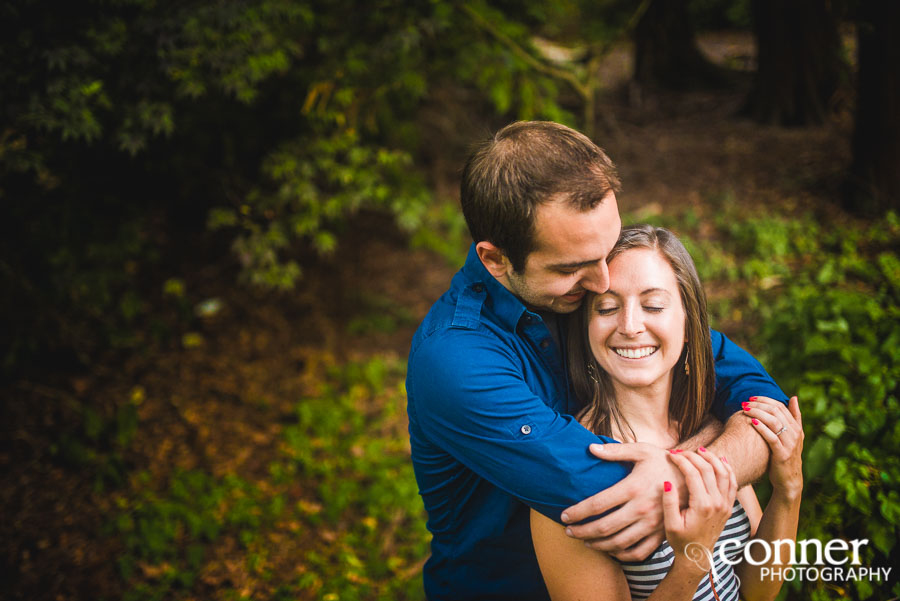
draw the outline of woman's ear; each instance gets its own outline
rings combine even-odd
[[[476,244],[476,251],[482,263],[489,273],[495,278],[501,281],[505,279],[511,267],[509,260],[500,248],[487,241],[481,241]]]

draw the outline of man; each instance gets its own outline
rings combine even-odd
[[[606,256],[616,242],[621,224],[614,195],[619,183],[612,162],[590,139],[562,125],[545,122],[517,122],[506,127],[472,153],[463,173],[460,202],[474,242],[464,267],[454,276],[449,290],[436,302],[415,335],[410,351],[407,387],[413,464],[433,535],[432,554],[423,571],[428,599],[548,599],[529,536],[529,506],[560,522],[571,524],[569,534],[625,560],[644,558],[662,542],[662,482],[683,482],[664,451],[646,444],[595,445],[605,441],[580,426],[572,416],[581,406],[571,395],[565,366],[566,330],[564,316],[578,308],[587,292],[605,292],[609,283]],[[717,332],[712,333],[717,377],[715,415],[725,422],[752,394],[787,400],[758,362]],[[732,463],[742,485],[761,475],[767,463],[767,446],[740,415],[734,417],[715,441],[716,428],[708,427],[687,445],[705,444]]]

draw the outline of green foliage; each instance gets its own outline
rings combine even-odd
[[[417,323],[411,312],[406,307],[400,306],[394,301],[386,297],[365,295],[354,301],[355,305],[360,308],[360,314],[347,322],[346,328],[347,334],[389,333],[395,331],[401,326],[413,326]]]
[[[784,390],[799,397],[807,436],[804,452],[805,493],[798,539],[869,539],[863,558],[864,566],[897,566],[900,529],[900,424],[900,296],[897,252],[900,247],[900,221],[893,213],[869,226],[850,226],[837,230],[824,229],[811,217],[795,219],[768,216],[742,220],[727,212],[718,222],[731,250],[746,259],[739,267],[740,278],[749,285],[747,303],[750,320],[763,324],[751,342]],[[802,584],[804,599],[887,598],[898,593],[866,582],[827,584],[816,582]]]
[[[850,228],[837,232],[823,232],[813,227],[795,230],[781,239],[794,253],[809,259],[791,273],[789,281],[764,298],[760,308],[764,323],[759,341],[780,384],[801,398],[808,444],[805,457],[806,491],[801,538],[865,538],[871,542],[863,562],[877,567],[898,565],[897,539],[900,534],[900,429],[896,418],[900,410],[900,289],[897,285],[897,250],[900,246],[900,224],[894,214],[868,228]],[[857,586],[840,594],[864,599],[875,593],[870,587]],[[765,226],[770,235],[776,229]],[[824,598],[824,588],[816,596]]]
[[[285,429],[287,462],[284,473],[317,483],[315,509],[308,517],[316,528],[337,527],[341,533],[337,543],[314,550],[306,555],[311,575],[300,584],[319,598],[350,599],[417,599],[421,597],[421,579],[418,568],[419,560],[427,555],[429,535],[425,529],[425,517],[409,458],[409,449],[401,417],[405,408],[405,390],[402,382],[403,370],[401,362],[375,358],[363,364],[352,363],[332,372],[329,383],[318,397],[304,400],[297,405],[297,423]]]
[[[199,223],[227,233],[249,283],[288,289],[303,276],[302,262],[339,245],[345,220],[363,209],[387,212],[420,243],[449,256],[456,252],[433,232],[459,233],[459,224],[430,195],[417,158],[422,146],[420,108],[450,90],[463,90],[486,119],[539,118],[574,121],[559,99],[571,86],[532,45],[532,33],[539,28],[565,36],[569,24],[602,23],[589,3],[457,3],[440,0],[414,4],[392,0],[363,5],[349,1],[256,0],[240,3],[207,1],[170,5],[149,0],[108,0],[47,10],[40,1],[32,0],[0,7],[0,84],[6,125],[0,135],[0,199],[11,207],[6,235],[0,238],[0,271],[12,292],[0,307],[7,316],[20,306],[36,307],[32,324],[11,317],[3,323],[14,339],[3,360],[7,370],[48,349],[72,350],[82,364],[105,342],[134,347],[155,298],[142,289],[139,276],[159,258],[181,251],[168,236],[197,237]],[[612,32],[582,31],[594,41]],[[167,264],[159,280],[175,275]],[[111,324],[96,317],[118,314]],[[98,261],[98,247],[110,258]]]
[[[280,457],[269,465],[267,477],[257,484],[231,474],[220,478],[199,470],[174,472],[160,488],[144,473],[133,476],[129,492],[117,498],[119,512],[108,529],[126,548],[119,561],[119,572],[129,586],[126,599],[136,600],[191,597],[199,592],[198,576],[209,566],[215,549],[235,540],[241,549],[245,564],[235,569],[266,581],[272,578],[274,549],[271,539],[289,533],[287,561],[299,577],[261,588],[253,598],[390,599],[421,599],[420,560],[429,553],[424,512],[411,467],[403,417],[405,402],[403,363],[394,358],[375,357],[363,362],[331,367],[318,393],[297,403],[295,419],[284,428]],[[224,592],[239,596],[238,590]]]
[[[418,228],[429,197],[421,178],[409,173],[413,158],[406,152],[364,145],[355,130],[330,128],[323,123],[319,128],[323,133],[309,141],[291,141],[271,153],[261,166],[272,186],[255,188],[237,210],[217,209],[210,214],[210,227],[215,228],[239,225],[244,232],[236,238],[233,246],[252,283],[290,289],[302,272],[296,261],[280,261],[278,251],[287,247],[292,239],[308,239],[319,254],[331,253],[335,248],[343,219],[364,207],[384,210],[394,214],[399,225],[408,231]]]
[[[130,600],[161,599],[177,591],[191,589],[206,558],[208,546],[217,541],[226,529],[236,533],[239,540],[246,544],[257,536],[258,530],[279,515],[280,508],[266,505],[259,489],[234,475],[218,479],[200,471],[177,471],[171,476],[167,488],[160,493],[153,492],[147,472],[136,474],[136,495],[131,498],[123,496],[118,499],[119,514],[111,527],[125,546],[125,551],[118,560],[118,568],[123,579],[132,581],[135,585],[124,597]],[[144,574],[137,574],[139,567]]]
[[[137,408],[145,395],[142,387],[134,387],[129,399],[124,399],[115,407],[104,413],[83,405],[77,405],[76,427],[62,433],[51,446],[50,451],[54,458],[62,464],[73,469],[81,469],[93,474],[94,480],[94,489],[99,492],[108,487],[119,488],[125,481],[130,467],[126,459],[126,455],[138,430],[138,417]]]
[[[425,248],[437,253],[448,262],[450,266],[460,267],[464,264],[471,239],[458,203],[446,201],[431,204],[423,217],[423,226],[416,231],[411,240],[413,248]]]

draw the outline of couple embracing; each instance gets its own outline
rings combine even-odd
[[[462,175],[461,204],[473,241],[466,263],[419,327],[411,345],[407,383],[412,459],[432,538],[432,553],[424,569],[425,592],[430,601],[481,599],[552,600],[577,599],[772,599],[782,582],[760,577],[765,564],[743,548],[753,538],[771,541],[795,538],[800,504],[803,431],[796,397],[789,401],[756,360],[709,326],[704,292],[689,254],[671,231],[646,225],[622,228],[616,201],[618,180],[611,160],[586,137],[562,125],[546,122],[515,122],[474,150]],[[764,512],[750,484],[766,472],[774,488]]]

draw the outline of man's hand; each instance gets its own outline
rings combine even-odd
[[[662,494],[664,481],[668,481],[678,488],[682,499],[687,499],[685,482],[682,474],[668,459],[669,451],[644,443],[590,445],[591,452],[599,458],[608,461],[633,462],[635,467],[628,476],[616,484],[566,509],[562,515],[562,521],[568,525],[613,510],[607,515],[585,524],[568,526],[566,531],[569,536],[583,540],[592,548],[604,551],[623,561],[633,561],[642,560],[655,550],[664,539]]]

